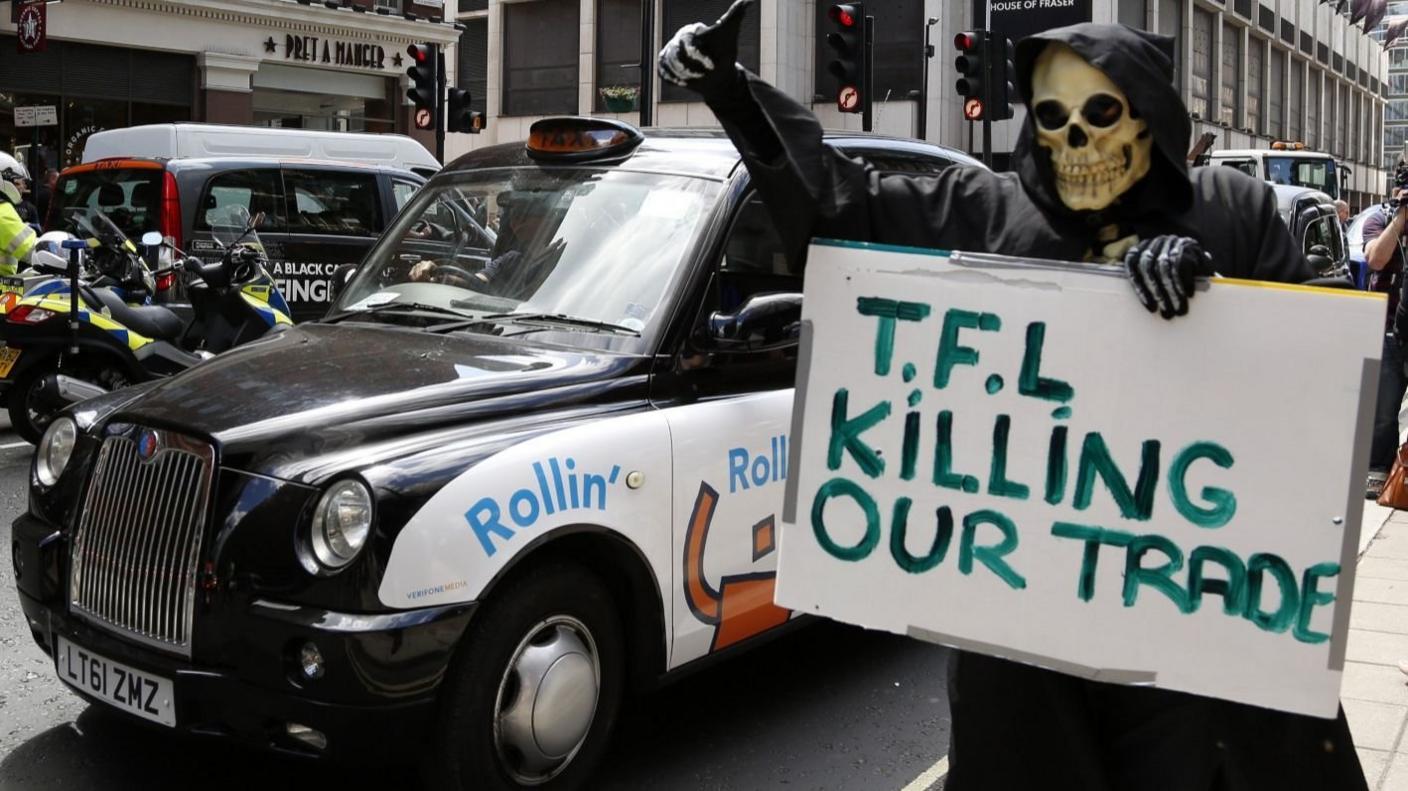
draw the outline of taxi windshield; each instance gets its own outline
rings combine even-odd
[[[336,301],[329,316],[388,315],[417,310],[500,321],[532,318],[583,331],[615,330],[641,336],[662,311],[669,290],[706,221],[721,186],[699,178],[592,168],[488,169],[459,175],[425,188],[402,213]]]

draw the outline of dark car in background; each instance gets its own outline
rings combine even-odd
[[[70,167],[59,176],[45,229],[75,232],[67,213],[75,209],[98,210],[113,220],[133,240],[150,231],[158,231],[180,249],[200,258],[219,257],[210,222],[236,206],[266,216],[258,231],[270,261],[270,268],[289,304],[295,321],[319,318],[331,302],[333,275],[339,267],[359,262],[398,211],[425,182],[425,177],[406,169],[298,159],[220,158],[109,158]],[[158,301],[181,302],[184,295],[178,281]]]
[[[1301,251],[1311,262],[1320,277],[1350,277],[1350,256],[1347,240],[1339,221],[1333,198],[1321,191],[1295,186],[1275,185],[1274,189],[1277,197],[1279,215],[1286,224]]]

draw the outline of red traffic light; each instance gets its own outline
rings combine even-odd
[[[977,98],[970,98],[965,101],[963,109],[965,119],[971,121],[981,120],[983,118],[984,108],[982,101]]]
[[[430,46],[423,44],[413,44],[408,46],[407,52],[416,63],[420,64],[424,64],[428,62],[430,58]]]
[[[844,4],[837,4],[831,6],[828,10],[828,17],[834,23],[842,27],[849,28],[858,26],[858,14],[854,5]]]
[[[975,48],[978,44],[978,35],[972,32],[963,32],[956,35],[954,39],[954,45],[956,49],[963,51],[969,51]]]

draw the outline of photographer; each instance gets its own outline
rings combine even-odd
[[[1397,412],[1405,391],[1406,382],[1403,367],[1403,353],[1395,336],[1403,279],[1405,233],[1408,229],[1408,207],[1402,199],[1408,192],[1408,166],[1400,166],[1395,182],[1393,197],[1387,205],[1369,216],[1364,223],[1365,256],[1369,269],[1369,290],[1388,294],[1389,299],[1371,453],[1369,478],[1366,497],[1377,498],[1397,448]],[[1408,339],[1408,320],[1404,320],[1401,338]]]

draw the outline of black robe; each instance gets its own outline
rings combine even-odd
[[[1047,42],[1062,41],[1112,78],[1150,125],[1154,161],[1149,173],[1114,206],[1101,212],[1071,212],[1057,198],[1047,152],[1034,144],[1034,125],[1029,115],[1014,154],[1016,173],[957,167],[927,175],[886,173],[823,145],[821,128],[811,111],[752,74],[741,73],[742,91],[710,104],[737,147],[790,252],[800,257],[812,236],[1068,260],[1086,260],[1110,238],[1099,230],[1116,225],[1116,237],[1173,234],[1198,239],[1223,276],[1286,282],[1307,282],[1315,275],[1279,217],[1273,188],[1230,167],[1186,168],[1191,129],[1186,110],[1172,83],[1172,41],[1119,26],[1077,25],[1025,39],[1017,50],[1018,87],[1029,96],[1032,62]],[[1336,720],[1305,717],[1171,691],[1099,683],[981,655],[956,652],[949,679],[953,729],[947,789],[961,791],[1079,788],[1088,791],[1166,789],[1170,791],[1367,790],[1342,711]]]

